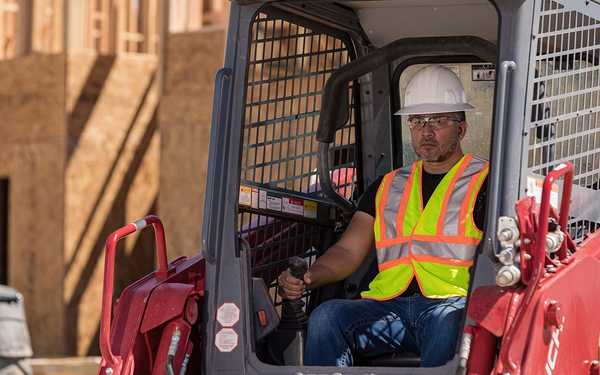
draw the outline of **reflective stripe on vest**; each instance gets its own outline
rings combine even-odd
[[[371,283],[368,291],[362,293],[362,297],[382,300],[393,298],[403,293],[411,282],[412,278],[416,277],[423,295],[432,298],[444,298],[452,296],[466,296],[469,280],[469,268],[472,264],[477,246],[484,234],[474,225],[473,214],[476,197],[488,172],[488,163],[468,153],[446,174],[429,198],[427,205],[423,207],[421,180],[422,172],[422,161],[417,161],[409,168],[402,168],[391,172],[384,176],[376,194],[376,214],[374,230],[379,267],[379,273]]]

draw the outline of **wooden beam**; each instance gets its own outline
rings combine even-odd
[[[102,15],[100,27],[100,45],[99,52],[103,54],[110,54],[110,43],[109,39],[110,31],[110,21],[109,17],[111,6],[110,0],[101,0],[101,6],[99,11]]]
[[[147,40],[146,44],[148,53],[155,54],[158,52],[158,28],[159,24],[158,13],[158,0],[148,0],[148,8],[149,6],[147,21],[146,19],[147,31]]]
[[[14,18],[15,24],[15,56],[22,56],[27,54],[31,51],[32,47],[32,0],[19,0],[18,5],[19,10],[18,15],[18,22],[16,17]]]
[[[124,34],[127,29],[127,7],[126,0],[118,0],[117,12],[118,26],[116,31],[116,35],[118,42],[117,49],[116,53],[123,52],[127,52],[127,41]]]
[[[134,24],[135,9],[133,9],[133,0],[126,0],[127,4],[127,21],[126,28],[124,32],[124,36],[126,40],[126,52],[133,52],[135,48],[135,44],[128,37],[129,33],[134,32],[133,24]]]
[[[159,13],[158,24],[158,68],[157,77],[159,94],[162,95],[164,90],[165,62],[166,58],[167,38],[169,31],[169,15],[170,9],[169,4],[169,0],[158,0]]]

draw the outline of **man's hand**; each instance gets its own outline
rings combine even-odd
[[[291,276],[289,270],[285,270],[279,275],[278,280],[278,286],[279,284],[278,292],[281,297],[285,299],[294,300],[300,298],[304,292],[306,288],[310,286],[312,282],[310,272],[306,272],[304,276],[304,280],[300,280]]]

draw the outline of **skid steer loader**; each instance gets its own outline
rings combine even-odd
[[[598,294],[600,290],[600,193],[600,3],[594,0],[425,0],[274,1],[232,0],[224,66],[216,76],[201,254],[169,261],[161,220],[152,215],[115,231],[107,240],[100,345],[103,359],[98,374],[600,374],[600,326]],[[400,106],[406,82],[418,67],[431,63],[444,64],[457,73],[478,110],[468,115],[470,140],[465,149],[490,160],[485,231],[472,272],[467,314],[454,359],[440,367],[420,368],[419,353],[399,353],[382,357],[361,359],[357,366],[346,368],[303,366],[302,341],[307,315],[328,298],[357,298],[373,276],[373,254],[353,276],[336,285],[306,292],[301,302],[293,305],[278,298],[276,276],[288,267],[301,274],[304,261],[310,264],[334,243],[353,215],[358,197],[377,177],[414,159],[401,117],[392,115]],[[156,234],[157,270],[125,288],[113,308],[113,281],[117,243],[124,236],[151,226]]]

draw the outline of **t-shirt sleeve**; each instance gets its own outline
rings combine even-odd
[[[376,209],[375,204],[377,191],[383,179],[383,176],[380,176],[369,186],[359,199],[357,209],[357,211],[361,211],[366,213],[370,215],[375,219],[376,213]]]
[[[488,184],[488,178],[486,177],[477,195],[474,207],[473,216],[474,222],[478,229],[483,230],[485,229],[484,226],[486,211],[486,207]]]

